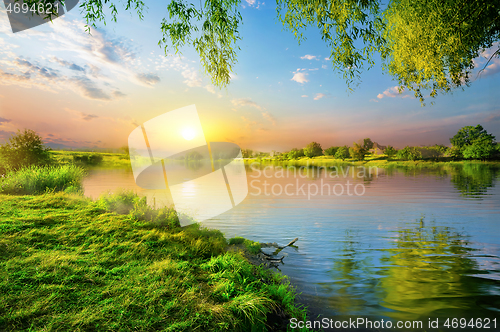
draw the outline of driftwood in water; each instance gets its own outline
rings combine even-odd
[[[272,243],[260,243],[261,247],[262,248],[269,247],[273,247],[277,248],[277,250],[271,254],[264,253],[261,249],[260,253],[262,254],[269,264],[271,266],[278,268],[278,263],[284,264],[283,260],[285,256],[277,257],[276,256],[280,251],[287,247],[292,246],[296,249],[298,247],[293,244],[299,239],[295,237],[295,239],[288,243],[287,245],[283,246],[278,245],[276,242]]]

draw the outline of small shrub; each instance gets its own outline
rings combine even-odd
[[[22,133],[19,129],[17,134],[11,137],[8,143],[0,146],[0,159],[2,174],[5,174],[9,170],[16,170],[33,165],[48,165],[51,161],[50,148],[45,147],[41,137],[34,130],[25,129]]]
[[[114,193],[109,192],[101,195],[97,203],[102,208],[108,211],[128,215],[135,220],[147,222],[147,225],[155,227],[160,227],[170,229],[181,226],[176,212],[172,207],[165,207],[158,209],[154,209],[147,205],[146,197],[140,197],[134,192],[130,190],[121,190]]]

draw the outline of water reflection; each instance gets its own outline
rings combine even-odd
[[[468,197],[479,198],[487,193],[488,189],[494,186],[494,181],[500,174],[500,168],[493,166],[478,164],[465,164],[452,167],[451,176],[451,181],[464,197]]]
[[[363,242],[358,230],[346,229],[343,241],[336,241],[333,253],[333,265],[329,273],[333,282],[320,284],[328,296],[328,306],[339,315],[371,315],[389,317],[395,320],[419,320],[426,321],[430,317],[464,317],[468,318],[487,317],[494,318],[500,311],[500,282],[499,257],[493,256],[487,257],[493,266],[497,266],[496,270],[490,266],[488,271],[481,267],[476,258],[484,258],[480,250],[471,246],[470,237],[467,233],[448,226],[442,226],[422,218],[421,220],[393,230],[385,238],[388,248],[369,248]]]

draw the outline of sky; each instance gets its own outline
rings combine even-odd
[[[472,85],[438,97],[427,101],[425,108],[409,93],[398,94],[395,81],[381,70],[379,64],[362,74],[360,84],[353,92],[349,92],[344,79],[332,69],[329,50],[316,29],[310,27],[304,35],[308,38],[299,45],[294,36],[283,28],[276,16],[276,5],[255,0],[243,0],[240,8],[243,19],[240,35],[238,59],[229,87],[221,90],[213,86],[205,74],[195,51],[188,48],[182,49],[182,55],[167,55],[158,45],[161,35],[160,25],[163,17],[167,17],[166,1],[148,1],[144,21],[121,9],[117,23],[109,21],[89,34],[85,31],[83,15],[77,8],[50,23],[12,34],[3,1],[0,5],[0,141],[4,141],[19,129],[33,129],[54,146],[78,148],[85,147],[116,148],[127,145],[128,136],[137,126],[168,111],[196,104],[206,140],[234,142],[241,147],[261,151],[284,151],[305,146],[312,141],[318,142],[324,147],[348,145],[367,137],[382,145],[392,145],[399,148],[409,145],[450,144],[449,139],[463,126],[480,124],[500,140],[500,58],[493,58],[478,79],[474,71]],[[490,50],[475,61],[480,69],[485,66]]]

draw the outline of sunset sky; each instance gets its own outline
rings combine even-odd
[[[493,59],[478,80],[474,71],[472,87],[433,99],[436,104],[421,107],[420,102],[408,93],[398,94],[393,80],[377,66],[363,73],[360,86],[350,94],[343,78],[332,70],[329,50],[314,27],[308,30],[308,39],[299,46],[293,35],[283,29],[276,17],[276,4],[247,0],[242,2],[243,25],[240,30],[242,38],[234,77],[227,89],[219,90],[210,84],[210,79],[204,75],[197,55],[193,50],[184,49],[182,58],[176,55],[167,57],[157,44],[161,36],[160,23],[167,13],[165,1],[146,1],[149,8],[143,21],[122,11],[117,23],[110,22],[90,35],[85,31],[82,14],[76,9],[48,24],[13,34],[2,1],[0,5],[0,141],[4,141],[18,129],[28,128],[36,131],[48,142],[71,147],[94,147],[115,148],[126,145],[128,136],[137,125],[166,112],[192,104],[196,105],[208,141],[228,141],[259,151],[288,150],[317,140],[324,148],[334,145],[347,145],[366,137],[383,145],[390,144],[400,148],[408,145],[449,144],[449,140],[462,126],[481,124],[500,141],[500,58]],[[483,56],[476,61],[481,69],[487,62]]]

